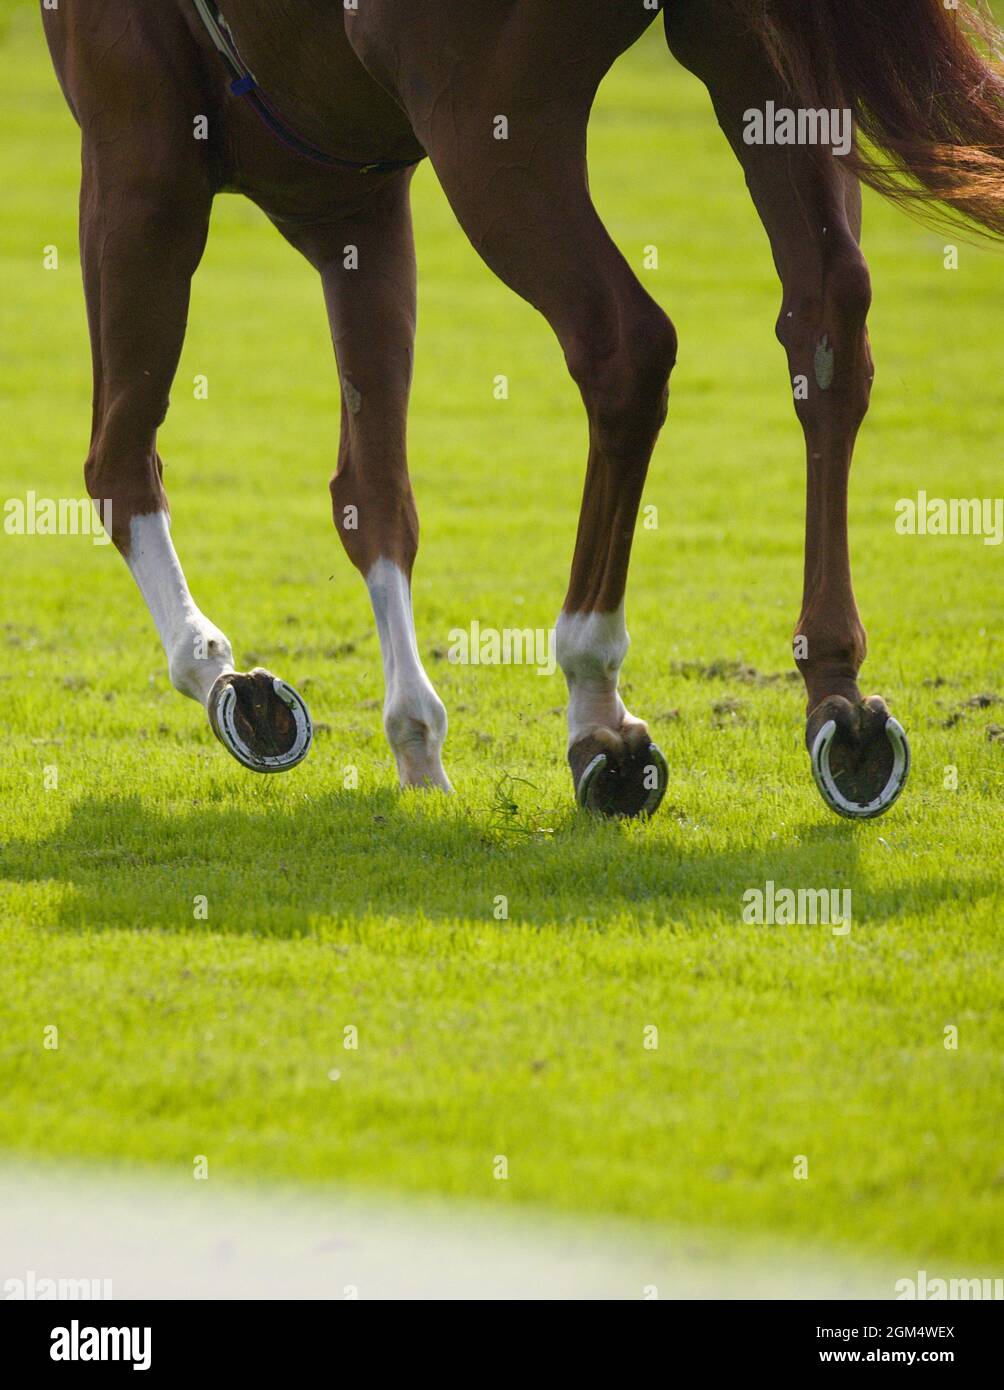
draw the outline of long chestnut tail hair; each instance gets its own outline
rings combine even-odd
[[[945,0],[732,0],[736,8],[763,43],[796,105],[808,108],[850,108],[858,135],[848,161],[863,181],[887,197],[933,221],[943,220],[945,208],[964,215],[989,235],[1004,235],[1004,35],[982,3],[945,8]]]

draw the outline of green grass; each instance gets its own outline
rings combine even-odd
[[[3,537],[0,953],[3,957],[0,1143],[10,1153],[186,1168],[203,1153],[217,1182],[277,1178],[456,1195],[639,1218],[655,1231],[676,1226],[777,1235],[937,1266],[992,1265],[1002,1243],[1001,795],[1004,743],[987,738],[1004,707],[966,705],[975,693],[1002,695],[1001,553],[975,539],[896,536],[893,504],[902,495],[1000,496],[1002,282],[997,254],[962,245],[959,271],[942,269],[944,238],[868,199],[865,236],[877,292],[871,321],[878,376],[853,475],[852,534],[857,594],[872,642],[864,682],[887,694],[912,735],[916,770],[900,805],[881,823],[853,826],[830,817],[813,788],[802,743],[802,692],[786,674],[801,582],[802,446],[772,328],[779,296],[765,240],[699,84],[674,66],[655,32],[610,75],[591,125],[592,190],[615,238],[678,326],[682,353],[645,500],[658,506],[659,529],[638,531],[629,601],[628,705],[650,719],[672,768],[665,807],[649,825],[592,825],[570,809],[560,682],[521,668],[456,668],[443,659],[452,626],[550,626],[560,605],[574,533],[586,441],[582,410],[546,324],[487,273],[459,231],[427,165],[414,181],[422,299],[410,450],[424,533],[414,590],[422,653],[452,716],[446,757],[457,798],[400,796],[381,729],[379,649],[365,591],[332,533],[327,487],[337,445],[337,386],[316,279],[246,201],[220,198],[162,444],[179,549],[199,604],[232,638],[239,661],[262,660],[304,691],[320,729],[311,759],[287,778],[255,780],[224,755],[196,706],[171,690],[155,631],[119,558],[85,539]],[[2,45],[5,215],[0,225],[3,495],[79,495],[89,423],[90,370],[75,238],[77,142],[30,9],[13,5]],[[853,888],[853,931],[742,925],[741,894],[770,878],[780,885]],[[641,270],[646,244],[660,246],[659,270]],[[59,272],[41,268],[46,244],[60,247]],[[492,399],[498,372],[510,376],[510,400]],[[193,399],[194,374],[209,375],[209,400]],[[809,1180],[793,1179],[794,1156],[808,1156]],[[491,1175],[498,1154],[509,1159],[508,1182]]]

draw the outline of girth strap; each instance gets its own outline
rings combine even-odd
[[[323,165],[362,173],[387,172],[409,167],[423,158],[403,160],[353,161],[331,155],[296,134],[264,96],[254,76],[241,57],[232,34],[215,0],[193,0],[194,6],[216,49],[229,75],[229,88],[232,94],[245,98],[263,122],[280,141],[297,154]]]

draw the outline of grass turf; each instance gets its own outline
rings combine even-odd
[[[444,658],[454,626],[550,626],[561,600],[574,532],[586,440],[582,409],[547,325],[488,274],[457,228],[427,165],[414,180],[422,298],[409,449],[424,531],[414,590],[421,648],[452,718],[446,760],[458,797],[399,796],[381,726],[379,652],[365,591],[334,538],[326,489],[337,442],[336,383],[319,286],[248,202],[219,198],[168,420],[161,434],[177,543],[198,602],[232,638],[239,660],[268,664],[303,690],[320,727],[310,760],[285,779],[255,779],[226,757],[196,706],[171,691],[154,629],[118,556],[84,538],[3,537],[0,949],[4,960],[0,1143],[9,1152],[185,1167],[204,1154],[217,1181],[276,1177],[442,1193],[636,1217],[654,1226],[775,1233],[926,1264],[985,1265],[1000,1253],[1002,1228],[1000,940],[1002,709],[970,698],[1001,695],[1000,551],[974,538],[903,538],[892,525],[900,496],[997,496],[1003,383],[995,351],[1004,298],[996,253],[961,245],[958,271],[943,269],[945,240],[868,198],[865,237],[877,290],[871,322],[878,378],[854,466],[851,517],[856,587],[872,643],[864,683],[887,694],[912,736],[916,769],[900,805],[875,825],[839,823],[817,798],[803,748],[801,688],[786,675],[801,578],[802,448],[772,327],[779,297],[766,243],[700,85],[673,65],[656,31],[621,61],[603,88],[590,134],[593,194],[618,244],[677,324],[683,348],[647,492],[659,526],[638,531],[629,597],[628,705],[649,719],[671,765],[667,803],[649,825],[594,825],[574,813],[563,755],[563,683],[523,667],[457,667]],[[30,6],[5,4],[0,426],[5,496],[81,494],[91,375],[74,234],[78,146]],[[853,930],[743,925],[741,895],[770,879],[783,886],[852,888]],[[44,246],[59,247],[60,270],[43,270]],[[493,399],[496,374],[510,377],[509,400]],[[209,376],[209,399],[193,398],[195,374]],[[642,269],[648,244],[659,246],[659,269]]]

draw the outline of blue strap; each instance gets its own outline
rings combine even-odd
[[[194,0],[194,5],[201,20],[230,75],[229,90],[234,96],[247,97],[259,116],[281,142],[301,156],[327,166],[364,173],[387,172],[413,166],[422,158],[403,160],[388,160],[364,163],[332,156],[302,140],[291,130],[263,96],[255,79],[242,62],[216,0]]]

